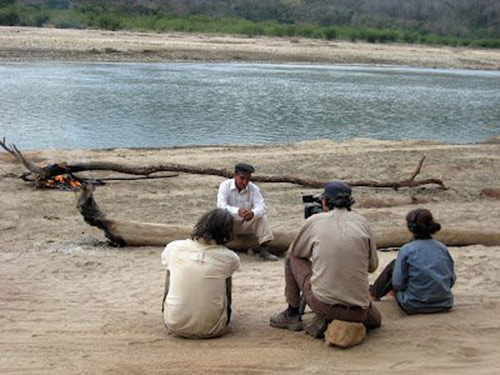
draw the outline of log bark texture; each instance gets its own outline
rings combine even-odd
[[[82,190],[78,200],[77,207],[87,223],[103,230],[110,243],[116,246],[164,246],[170,241],[188,238],[193,227],[186,226],[129,221],[109,218],[97,205],[93,196],[93,187],[89,185],[82,185]],[[448,228],[440,231],[434,237],[449,246],[465,246],[479,244],[487,246],[500,246],[500,232],[480,230],[474,230],[455,228]],[[411,240],[411,235],[406,228],[392,228],[390,229],[377,229],[375,233],[377,248],[395,248],[400,247]],[[297,234],[297,230],[274,232],[275,239],[268,245],[271,250],[278,253],[286,251]],[[251,248],[255,249],[259,246],[254,236],[240,236],[234,241],[230,242],[227,246],[235,251],[246,251]]]

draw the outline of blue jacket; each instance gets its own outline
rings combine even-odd
[[[451,309],[454,299],[451,290],[456,280],[454,269],[454,262],[445,245],[435,239],[419,239],[404,245],[400,250],[395,264],[392,281],[394,288],[397,292],[396,297],[402,308],[409,313],[425,313],[436,312]]]

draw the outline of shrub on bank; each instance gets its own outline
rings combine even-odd
[[[121,21],[120,17],[107,13],[99,15],[90,17],[89,21],[89,26],[101,29],[114,31],[120,29],[121,29]]]
[[[324,39],[331,40],[336,39],[337,37],[337,29],[333,27],[326,27],[322,29],[322,32],[324,36]]]
[[[77,8],[71,8],[70,2],[63,0],[53,0],[61,6],[51,8],[29,5],[22,6],[10,3],[12,0],[0,0],[0,25],[13,26],[17,25],[38,27],[49,25],[61,28],[96,28],[108,30],[117,30],[121,29],[166,32],[170,31],[183,32],[208,32],[257,36],[262,35],[282,37],[300,37],[331,40],[340,39],[354,41],[364,41],[372,43],[390,43],[394,42],[457,46],[469,46],[487,48],[500,48],[500,39],[488,39],[488,34],[476,34],[487,38],[470,39],[438,36],[414,31],[391,29],[382,29],[351,26],[321,26],[315,23],[294,24],[275,21],[254,22],[249,20],[232,17],[216,18],[199,14],[182,17],[174,17],[163,10],[154,11],[144,8],[115,10],[107,9],[99,2],[89,2]]]
[[[470,41],[469,45],[474,47],[493,48],[500,48],[500,40],[496,39],[482,39],[478,40]]]
[[[19,25],[20,23],[21,18],[18,10],[17,7],[11,6],[6,7],[0,8],[0,25],[7,26],[12,26]]]

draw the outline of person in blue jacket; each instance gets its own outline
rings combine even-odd
[[[450,310],[453,306],[454,298],[451,290],[456,280],[454,268],[454,262],[445,245],[439,241],[432,238],[432,235],[441,229],[441,225],[434,220],[430,210],[423,208],[419,208],[409,212],[406,217],[407,226],[414,236],[413,240],[402,247],[399,252],[397,258],[388,265],[370,288],[371,299],[378,300],[391,291],[395,292],[396,300],[402,310],[409,314],[442,312]]]

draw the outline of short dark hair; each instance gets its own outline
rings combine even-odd
[[[239,163],[235,165],[235,173],[253,173],[255,170],[253,166],[249,164],[245,163]]]
[[[233,229],[233,217],[227,210],[218,208],[207,212],[200,218],[194,227],[190,237],[194,240],[198,240],[203,239],[209,241],[214,239],[217,244],[221,245],[225,244],[234,238]]]
[[[435,222],[431,213],[428,209],[422,208],[418,208],[410,211],[406,216],[406,220],[408,229],[414,234],[415,238],[430,238],[432,234],[436,233],[441,229],[441,225],[439,223]]]

